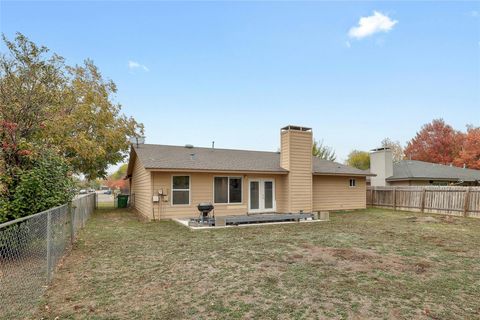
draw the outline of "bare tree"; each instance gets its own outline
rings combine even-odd
[[[336,161],[336,157],[335,152],[332,147],[326,146],[323,144],[323,140],[318,140],[320,141],[315,141],[313,142],[312,151],[312,155],[321,159],[332,161]]]
[[[394,141],[389,138],[384,138],[381,142],[382,147],[389,148],[392,150],[393,159],[396,163],[397,162],[405,158],[404,153],[403,147],[401,145],[399,141]]]

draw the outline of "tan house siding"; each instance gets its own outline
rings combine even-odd
[[[247,213],[248,209],[249,180],[256,178],[267,178],[275,180],[275,196],[278,210],[279,203],[283,203],[285,192],[283,185],[284,175],[271,175],[246,173],[242,174],[226,173],[210,173],[188,172],[152,172],[153,192],[156,193],[162,188],[168,195],[168,201],[164,201],[153,204],[155,219],[188,218],[199,216],[197,205],[201,202],[214,202],[213,189],[214,177],[219,176],[242,177],[242,203],[234,204],[214,204],[214,213],[219,216],[224,215],[242,215]],[[172,177],[178,175],[186,175],[190,176],[190,205],[172,205]]]
[[[366,208],[366,181],[365,177],[349,177],[327,176],[313,176],[313,211],[330,210],[337,210],[360,209]],[[350,178],[356,179],[356,187],[350,187],[349,182]]]
[[[281,143],[282,149],[281,166],[289,171],[289,177],[287,183],[287,192],[288,196],[286,206],[287,211],[292,212],[297,212],[301,210],[308,212],[312,211],[312,135],[312,131],[286,130],[281,131]]]
[[[144,216],[151,219],[152,213],[151,183],[150,174],[144,167],[141,163],[140,159],[137,156],[135,159],[132,175],[131,186],[131,193],[133,200],[133,204],[134,208]]]
[[[282,193],[280,199],[277,199],[277,210],[280,212],[288,212],[290,209],[289,183],[289,174],[280,181]],[[285,133],[282,129],[281,134],[281,143],[280,162],[280,166],[288,171],[290,167],[288,152],[286,151],[289,150],[289,137],[286,131]]]
[[[280,213],[288,213],[289,211],[289,195],[288,191],[289,175],[285,175],[277,177],[275,184],[276,182],[276,206],[277,210],[276,211]]]
[[[280,162],[280,166],[285,169],[289,171],[290,165],[289,152],[288,151],[290,147],[290,136],[287,131],[283,131],[282,129],[281,134],[281,143]]]

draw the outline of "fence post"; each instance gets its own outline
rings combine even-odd
[[[372,206],[375,206],[375,187],[372,187],[371,192],[371,198]]]
[[[51,279],[52,264],[51,257],[51,211],[47,211],[47,242],[46,240],[47,247],[47,283],[49,283]]]
[[[423,213],[425,209],[425,202],[426,188],[424,187],[422,188],[421,203],[421,212]]]
[[[85,215],[86,207],[84,203],[82,206],[82,230],[85,226],[85,219],[86,213]]]
[[[396,210],[396,187],[393,187],[393,209]]]
[[[468,217],[469,204],[470,200],[470,188],[469,186],[466,190],[464,200],[464,217]]]
[[[74,209],[72,205],[72,203],[71,201],[68,205],[68,211],[70,215],[71,229],[70,227],[71,235],[71,243],[73,246],[75,235],[75,213]]]

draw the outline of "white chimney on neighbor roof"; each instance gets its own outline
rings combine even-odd
[[[379,148],[373,149],[370,153],[370,172],[377,175],[375,177],[371,177],[371,186],[388,186],[387,180],[385,179],[393,175],[393,157],[392,152],[390,148]]]

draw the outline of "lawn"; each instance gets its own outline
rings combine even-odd
[[[153,222],[140,222],[133,213],[125,210],[99,210],[83,230],[74,249],[65,260],[46,293],[38,312],[37,318],[122,319],[138,318],[143,319],[233,319],[237,318],[272,319],[312,318],[357,319],[371,318],[480,319],[480,220],[469,218],[457,218],[373,209],[343,213],[333,213],[329,222],[291,224],[192,231],[171,221]]]

